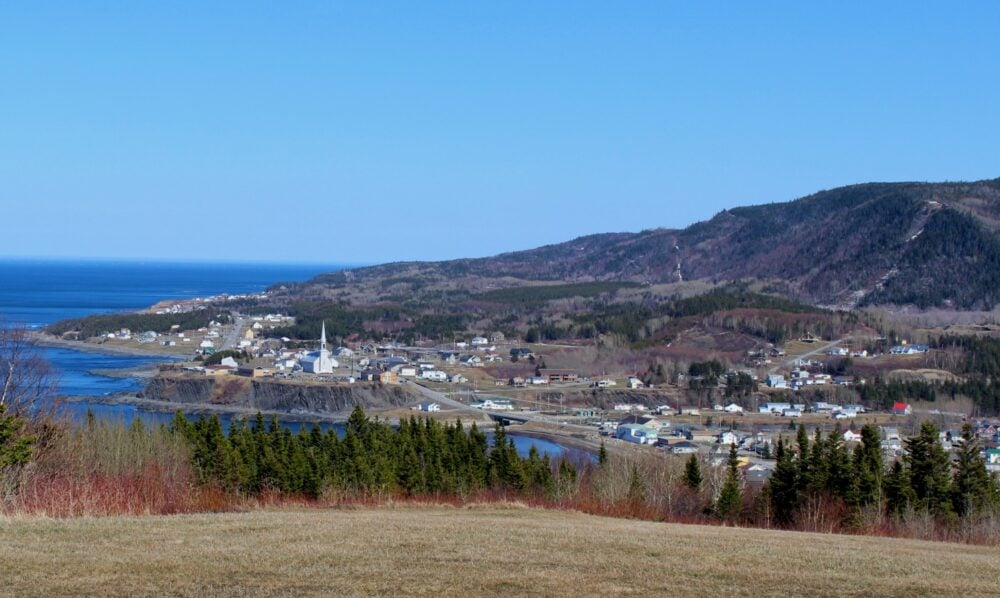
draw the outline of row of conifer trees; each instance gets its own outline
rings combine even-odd
[[[459,420],[452,424],[429,419],[402,419],[396,427],[383,420],[368,418],[359,406],[350,415],[343,438],[333,429],[324,432],[317,426],[294,434],[273,419],[267,423],[259,413],[253,423],[234,421],[226,434],[217,416],[190,421],[178,412],[170,428],[183,436],[191,448],[193,464],[201,482],[252,495],[267,489],[316,497],[328,490],[365,495],[468,495],[484,489],[501,489],[529,493],[552,494],[557,482],[575,479],[576,469],[564,459],[555,468],[547,456],[541,456],[533,445],[528,457],[521,458],[502,427],[496,427],[491,447],[487,436],[474,423],[467,429]]]

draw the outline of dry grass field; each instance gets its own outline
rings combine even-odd
[[[61,520],[41,519],[0,520],[0,593],[15,595],[119,594],[142,595],[553,595],[779,595],[984,595],[1000,593],[1000,549],[902,540],[664,524],[513,507],[482,506],[462,508],[410,506],[348,509],[312,509],[176,516]]]

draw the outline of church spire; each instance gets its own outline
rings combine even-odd
[[[325,320],[322,324],[322,329],[320,343],[320,351],[327,351],[327,343],[325,327]]]

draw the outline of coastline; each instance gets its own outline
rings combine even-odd
[[[61,339],[45,333],[32,331],[27,335],[36,345],[49,347],[69,349],[77,351],[142,357],[160,358],[172,361],[184,360],[184,356],[173,353],[168,353],[152,349],[148,350],[138,348],[114,346]]]
[[[179,411],[187,414],[200,415],[208,415],[223,414],[235,416],[247,416],[247,419],[254,417],[259,412],[267,418],[275,416],[284,421],[307,423],[345,423],[350,414],[296,413],[273,410],[264,410],[246,407],[200,403],[179,403],[167,401],[161,401],[143,398],[131,393],[118,394],[102,396],[75,396],[61,397],[62,401],[76,403],[92,403],[108,405],[130,405],[161,413],[172,413]]]

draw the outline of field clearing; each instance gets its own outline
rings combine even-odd
[[[616,594],[667,595],[679,590],[694,596],[720,592],[730,595],[996,595],[1000,566],[1000,549],[905,540],[667,524],[496,505],[461,508],[417,506],[345,509],[308,509],[155,517],[53,520],[49,519],[0,520],[0,581],[4,593],[18,595],[114,594],[233,595],[412,595],[583,595]]]

